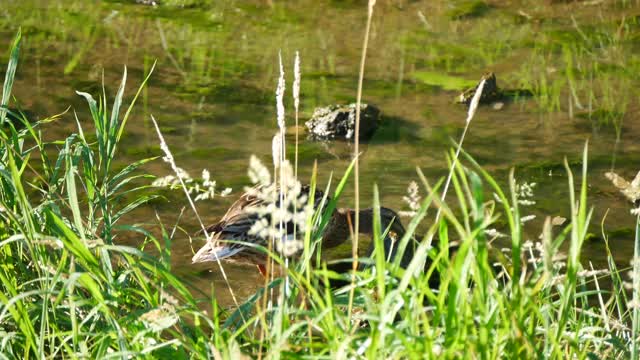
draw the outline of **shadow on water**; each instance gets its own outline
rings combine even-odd
[[[395,143],[404,142],[416,143],[422,139],[417,135],[420,129],[419,125],[406,119],[395,116],[387,116],[383,114],[381,117],[381,124],[375,133],[374,133],[369,142],[371,145],[386,144],[392,145]]]

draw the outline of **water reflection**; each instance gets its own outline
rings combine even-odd
[[[180,166],[195,174],[206,167],[222,189],[230,185],[238,195],[247,182],[246,169],[250,154],[257,154],[268,162],[275,125],[274,94],[278,51],[282,51],[290,86],[294,51],[302,54],[302,119],[306,119],[316,106],[354,101],[365,12],[358,2],[341,5],[307,0],[295,3],[219,2],[204,9],[173,9],[138,6],[130,2],[69,0],[29,0],[2,4],[0,45],[5,49],[17,27],[22,26],[25,39],[14,92],[22,107],[42,118],[72,106],[85,126],[91,126],[86,106],[74,90],[101,94],[103,77],[107,94],[114,94],[125,64],[129,69],[128,100],[157,59],[156,69],[130,121],[117,163],[120,167],[143,157],[159,155],[159,147],[148,120],[152,113],[158,120]],[[363,146],[361,185],[363,206],[369,206],[374,182],[380,186],[382,202],[388,207],[402,208],[402,198],[419,165],[432,181],[446,172],[445,152],[462,131],[466,109],[452,104],[456,92],[421,83],[412,75],[417,71],[437,71],[477,78],[488,68],[495,70],[504,87],[517,88],[530,80],[534,87],[541,84],[524,76],[535,71],[552,71],[525,66],[529,57],[549,55],[530,47],[534,28],[542,25],[513,17],[518,5],[491,10],[491,16],[462,20],[446,19],[447,1],[392,1],[380,3],[373,27],[365,87],[365,100],[383,109],[384,123],[371,140]],[[568,215],[567,181],[562,163],[565,156],[575,171],[579,168],[583,142],[590,137],[590,202],[595,207],[593,233],[599,235],[598,223],[609,209],[605,231],[616,230],[610,240],[617,261],[627,264],[633,238],[625,231],[634,222],[627,205],[602,175],[613,167],[628,178],[637,172],[640,158],[639,127],[633,121],[637,112],[637,79],[623,73],[606,81],[624,83],[626,120],[614,128],[596,120],[576,115],[588,104],[576,102],[568,87],[572,80],[563,75],[558,86],[560,104],[542,112],[538,99],[524,99],[506,104],[502,110],[481,107],[466,138],[465,149],[504,184],[510,167],[516,166],[518,179],[536,183],[537,206],[531,212],[539,217],[526,226],[528,238],[537,239],[544,215]],[[187,235],[198,228],[190,211],[185,211],[171,251],[175,270],[206,290],[212,282],[223,299],[225,290],[216,268],[190,265],[192,251]],[[332,172],[339,176],[350,161],[351,146],[345,142],[325,143],[303,141],[300,154],[301,177],[308,180],[313,162],[318,160],[320,180],[324,185]],[[156,212],[165,224],[173,224],[185,202],[179,193],[168,195],[168,202],[154,202],[136,212],[130,220],[156,230]],[[250,294],[259,277],[253,268],[229,265],[228,272],[242,294]],[[210,223],[216,220],[233,201],[233,196],[197,204],[201,213]],[[46,140],[59,139],[76,130],[72,113],[44,129]],[[602,265],[605,259],[601,240],[587,245],[584,257]],[[145,167],[151,173],[164,176],[171,170],[158,160]],[[602,16],[602,8],[591,7],[592,14],[577,14],[585,18]],[[541,7],[539,17],[550,16],[559,9]],[[122,241],[139,244],[140,238],[121,236]],[[343,205],[352,202],[351,189],[343,197]],[[574,82],[581,90],[589,84]],[[548,26],[561,27],[550,20]]]

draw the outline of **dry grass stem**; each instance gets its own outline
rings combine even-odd
[[[163,159],[165,162],[169,163],[172,169],[180,181],[182,187],[186,197],[206,238],[206,241],[211,241],[210,235],[207,231],[205,226],[189,193],[187,186],[180,176],[179,169],[170,150],[154,117],[151,114],[151,119],[157,133],[160,142],[160,146],[165,155]],[[226,285],[229,290],[231,296],[235,306],[240,307],[235,294],[231,286],[221,261],[216,256],[216,260]],[[244,316],[243,317],[243,321],[245,321]]]
[[[452,160],[451,166],[449,170],[448,176],[443,189],[441,200],[444,203],[446,196],[452,177],[463,143],[471,121],[475,115],[483,89],[484,89],[485,82],[484,78],[479,84],[477,88],[470,104],[467,117],[465,126],[456,150],[455,156]],[[438,207],[438,211],[435,220],[436,224],[439,221],[441,214],[442,209]]]
[[[369,37],[374,8],[376,0],[369,0],[368,5],[368,13],[360,65],[356,104],[356,116],[354,140],[354,157],[356,157],[354,170],[355,194],[355,202],[354,206],[355,212],[355,228],[353,232],[352,251],[352,256],[353,260],[351,281],[352,285],[349,294],[348,309],[349,318],[352,312],[353,300],[355,286],[353,286],[355,282],[355,273],[358,267],[358,252],[359,214],[360,207],[359,198],[359,148],[360,118],[363,81]]]

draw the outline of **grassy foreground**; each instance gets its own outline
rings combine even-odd
[[[625,359],[638,357],[640,263],[634,260],[631,276],[617,267],[610,255],[609,269],[583,269],[580,256],[592,212],[587,203],[587,146],[584,151],[581,183],[576,184],[569,166],[567,200],[571,205],[571,219],[556,227],[550,218],[545,222],[538,244],[524,241],[520,206],[525,200],[512,172],[508,189],[501,189],[493,178],[468,157],[454,166],[451,174],[455,205],[440,202],[440,182],[432,188],[419,170],[424,199],[419,202],[398,247],[402,252],[419,226],[426,227],[427,212],[439,211],[442,215],[419,240],[413,261],[405,270],[395,261],[386,261],[379,245],[373,253],[370,268],[345,277],[355,285],[332,290],[322,285],[333,276],[312,253],[322,235],[322,229],[349,177],[350,168],[336,187],[326,212],[307,217],[302,258],[289,266],[289,294],[282,291],[266,302],[268,291],[260,291],[234,309],[219,309],[214,296],[209,301],[194,297],[189,285],[172,275],[169,259],[171,254],[171,231],[158,224],[160,235],[120,222],[121,217],[152,198],[143,187],[132,187],[137,179],[146,177],[137,168],[152,159],[142,159],[119,171],[111,167],[135,98],[126,110],[122,103],[126,73],[111,106],[103,93],[97,100],[90,94],[82,93],[92,114],[93,134],[78,125],[77,133],[53,143],[42,142],[41,126],[51,119],[33,123],[16,111],[8,111],[13,78],[17,66],[20,38],[19,33],[12,46],[2,97],[0,119],[0,358],[238,358],[245,356],[264,358],[551,358]],[[139,249],[115,243],[116,233],[136,231],[141,243],[156,247],[159,256],[150,257]],[[512,245],[499,253],[503,274],[496,274],[491,243],[498,236],[506,236]],[[374,242],[381,245],[385,233],[377,221]],[[455,241],[460,245],[456,255],[450,258],[448,248]],[[281,290],[285,282],[277,279],[267,286]],[[438,277],[438,288],[429,286],[432,277]],[[422,268],[427,259],[432,264],[426,272]],[[636,230],[636,249],[640,249],[640,240]],[[436,241],[441,252],[430,250]],[[610,288],[600,287],[603,277]],[[376,189],[374,203],[379,206]]]

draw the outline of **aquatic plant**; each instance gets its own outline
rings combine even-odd
[[[603,19],[595,26],[590,23],[582,26],[573,16],[571,29],[559,28],[546,31],[537,42],[532,56],[524,62],[518,75],[520,86],[531,89],[540,109],[545,112],[567,111],[571,118],[577,116],[591,120],[596,129],[606,126],[613,126],[619,139],[621,134],[623,121],[627,112],[633,87],[630,74],[638,69],[638,60],[629,55],[634,51],[629,40],[633,35],[630,30],[628,18],[622,16]]]

